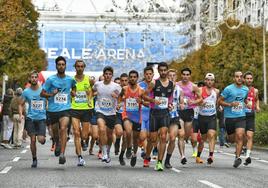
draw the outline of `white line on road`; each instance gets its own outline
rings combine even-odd
[[[6,174],[12,167],[13,166],[9,166],[5,167],[1,172],[0,170],[0,174]]]
[[[210,186],[208,187],[217,188],[222,188],[222,187],[217,185],[205,180],[200,180],[198,181],[204,184]]]
[[[26,153],[27,152],[26,148],[25,150],[22,150],[21,153]]]
[[[30,147],[30,145],[28,145],[27,144],[26,149],[29,149]]]
[[[171,170],[175,172],[180,173],[181,171],[175,168],[171,168]]]
[[[256,160],[260,162],[268,163],[268,161],[264,160]]]
[[[11,161],[16,162],[18,162],[20,158],[21,157],[16,157]]]

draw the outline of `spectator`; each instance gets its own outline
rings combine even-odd
[[[10,138],[12,133],[13,127],[13,123],[11,117],[11,112],[10,107],[11,101],[14,95],[14,91],[10,88],[9,88],[4,96],[3,105],[2,113],[3,115],[3,140],[0,145],[7,149],[12,149],[12,147],[9,143]]]
[[[14,147],[18,148],[22,146],[22,139],[24,127],[24,114],[21,112],[24,112],[24,110],[19,110],[19,108],[21,101],[21,95],[23,91],[23,89],[21,88],[17,88],[15,94],[16,94],[14,98],[11,101],[11,105],[10,105],[13,121],[14,128],[13,133],[13,141]]]

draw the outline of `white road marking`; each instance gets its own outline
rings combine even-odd
[[[29,149],[30,147],[30,145],[28,145],[27,144],[26,149]]]
[[[8,173],[8,172],[12,167],[13,166],[9,166],[5,167],[1,172],[0,170],[0,174],[4,174]]]
[[[18,162],[20,158],[21,157],[16,157],[11,161],[16,162]]]
[[[180,173],[181,171],[175,168],[171,168],[171,170],[175,172]]]
[[[204,184],[210,186],[208,187],[217,188],[222,188],[222,187],[217,185],[205,180],[200,180],[198,181]]]
[[[21,152],[22,154],[27,152],[26,148],[25,150],[22,150]]]
[[[268,163],[268,161],[264,160],[256,160],[260,162]]]

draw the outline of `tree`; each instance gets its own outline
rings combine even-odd
[[[45,58],[45,53],[39,48],[38,39],[39,34],[37,21],[39,14],[35,10],[33,5],[30,0],[0,0],[0,67],[0,75],[7,74],[12,82],[19,82],[21,85],[27,81],[28,73],[34,69],[40,71],[44,69],[47,65]]]
[[[229,30],[225,25],[221,25],[220,28],[223,34],[222,41],[218,45],[213,47],[207,46],[203,44],[201,49],[189,55],[183,62],[173,61],[170,67],[175,69],[180,70],[185,67],[189,67],[193,70],[192,77],[194,81],[198,81],[203,80],[206,73],[211,72],[215,74],[216,80],[216,84],[218,88],[222,89],[229,84],[233,82],[233,77],[234,71],[239,70],[244,71],[249,71],[253,72],[254,76],[254,83],[255,87],[259,89],[261,95],[263,95],[263,47],[262,28],[252,28],[247,25],[242,25],[239,29],[235,30]],[[180,76],[179,72],[177,76]],[[268,45],[268,42],[265,43]]]

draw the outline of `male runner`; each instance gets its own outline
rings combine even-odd
[[[169,80],[173,82],[174,86],[173,97],[173,106],[171,111],[170,112],[170,118],[169,133],[169,140],[165,162],[165,168],[172,168],[172,166],[170,163],[170,159],[175,147],[175,144],[176,138],[178,134],[178,129],[181,129],[179,116],[178,111],[179,109],[183,108],[183,97],[182,92],[180,88],[176,83],[177,78],[176,71],[177,70],[171,69],[168,72],[168,76]],[[179,137],[178,145],[180,150],[182,150],[180,148],[182,148],[182,143],[184,143],[184,139],[185,138]],[[180,154],[183,155],[184,157],[184,154]]]
[[[137,156],[136,156],[138,148],[139,139],[141,127],[141,108],[142,98],[144,94],[144,90],[139,86],[137,82],[139,77],[138,72],[132,69],[129,73],[129,82],[128,86],[123,87],[122,93],[121,94],[122,98],[124,101],[124,110],[122,114],[123,124],[124,124],[124,128],[127,134],[127,136],[130,135],[131,139],[127,139],[127,144],[128,146],[133,144],[133,152],[131,157],[131,161],[130,163],[133,168],[136,164]]]
[[[75,95],[72,99],[71,110],[72,123],[73,127],[74,135],[75,150],[78,157],[78,162],[77,166],[84,166],[85,162],[81,154],[81,142],[83,146],[86,145],[86,140],[88,139],[91,125],[90,124],[90,119],[92,115],[92,92],[91,87],[90,80],[88,76],[84,75],[84,70],[86,65],[83,60],[76,60],[74,66],[76,70],[76,74],[74,78],[76,82],[76,91]],[[80,128],[80,124],[82,125],[82,129]]]
[[[154,170],[163,171],[163,167],[162,162],[166,148],[166,141],[168,128],[170,120],[169,111],[172,107],[172,97],[174,85],[173,82],[169,81],[168,76],[167,78],[168,66],[166,62],[162,62],[158,64],[158,71],[161,77],[157,80],[153,80],[150,85],[146,92],[151,91],[152,98],[147,96],[143,96],[150,102],[151,102],[150,107],[151,107],[150,112],[150,135],[148,139],[151,143],[147,145],[146,154],[146,163],[145,167],[149,167],[150,154],[153,146],[157,146],[157,139],[159,135],[159,139],[158,160]]]
[[[125,151],[127,148],[126,156],[129,160],[131,157],[131,152],[132,148],[131,145],[127,145],[127,139],[131,139],[131,137],[127,137],[127,134],[123,124],[122,114],[124,110],[124,100],[120,100],[118,104],[117,111],[117,118],[118,118],[120,123],[123,127],[123,133],[122,140],[121,149],[120,153],[119,158],[120,165],[124,166],[125,164],[124,157]],[[128,85],[129,79],[127,74],[126,73],[122,73],[120,76],[120,83],[119,83],[122,88]],[[120,139],[122,138],[117,138],[116,141],[115,145],[117,150],[119,150],[120,143]]]
[[[143,147],[141,156],[143,157],[145,156],[145,152],[147,145],[152,143],[147,143],[147,138],[149,135],[150,127],[149,129],[149,125],[150,107],[149,109],[150,102],[143,100],[142,105],[142,110],[141,115],[142,113],[142,118],[140,136],[140,142],[142,143]],[[154,75],[154,71],[152,67],[150,66],[146,66],[148,67],[145,67],[143,72],[144,74],[144,80],[139,83],[139,86],[145,91],[147,90],[148,86],[152,81]]]
[[[202,99],[199,90],[198,86],[191,82],[190,79],[191,75],[191,71],[189,68],[185,68],[181,70],[182,81],[178,82],[178,83],[184,94],[184,109],[179,111],[179,114],[183,124],[180,126],[184,126],[186,140],[191,136],[192,130],[192,126],[194,115],[194,108],[199,104]],[[195,157],[197,154],[197,147],[196,149],[197,142],[192,140],[193,154]],[[186,158],[183,158],[181,162],[184,164],[186,163]]]
[[[246,110],[246,143],[247,147],[246,154],[246,159],[244,165],[247,165],[251,163],[251,159],[250,156],[253,146],[253,139],[255,128],[255,112],[259,112],[260,110],[258,94],[258,89],[254,88],[253,85],[253,74],[250,72],[246,72],[244,75],[244,80],[245,84],[249,89],[248,98],[247,96],[248,104],[245,110]]]
[[[71,93],[74,97],[75,91],[75,81],[71,76],[65,75],[66,65],[66,61],[64,57],[60,56],[55,59],[57,74],[53,75],[48,78],[43,86],[42,92],[41,92],[40,96],[48,99],[48,115],[53,127],[53,137],[56,143],[56,147],[54,152],[55,156],[59,156],[59,164],[63,164],[67,161],[64,155],[66,146],[67,138],[67,127],[69,123],[70,119],[71,99]],[[58,125],[59,122],[59,127]]]
[[[228,136],[228,139],[232,142],[236,142],[236,155],[233,167],[237,168],[242,162],[240,156],[242,149],[243,143],[243,139],[245,135],[246,121],[245,107],[245,103],[247,103],[247,97],[249,89],[245,86],[243,84],[243,73],[240,71],[235,71],[234,76],[234,83],[226,87],[221,94],[219,98],[219,104],[223,106],[224,108],[224,113],[226,128]]]
[[[214,89],[215,78],[214,74],[210,73],[207,73],[205,77],[205,86],[200,88],[202,99],[203,99],[200,106],[199,105],[199,110],[198,123],[201,135],[202,135],[202,140],[203,141],[198,144],[198,153],[196,158],[196,162],[199,163],[203,163],[203,162],[200,157],[204,146],[204,142],[208,139],[209,147],[209,156],[207,160],[208,165],[209,164],[213,163],[213,156],[215,145],[216,136],[217,122],[216,115],[217,103],[217,99],[219,95],[219,90],[215,88]]]
[[[122,127],[118,121],[118,119],[116,115],[117,99],[121,91],[121,86],[112,81],[113,73],[113,68],[107,65],[103,70],[104,81],[96,82],[93,87],[93,90],[97,92],[97,97],[95,107],[97,118],[97,122],[99,130],[99,137],[100,143],[102,147],[103,156],[102,157],[102,161],[108,163],[111,161],[110,156],[110,148],[112,143],[112,139],[113,131],[114,130],[117,137],[121,136],[123,132]]]
[[[24,90],[22,94],[22,100],[19,106],[19,114],[23,114],[23,106],[26,101],[29,105],[26,121],[25,128],[26,129],[29,136],[30,136],[31,142],[30,146],[33,160],[31,167],[36,169],[37,165],[37,154],[36,142],[36,138],[41,145],[45,144],[46,138],[45,139],[46,131],[46,99],[40,97],[40,94],[42,90],[42,88],[38,83],[38,72],[34,71],[30,73],[30,87]]]

